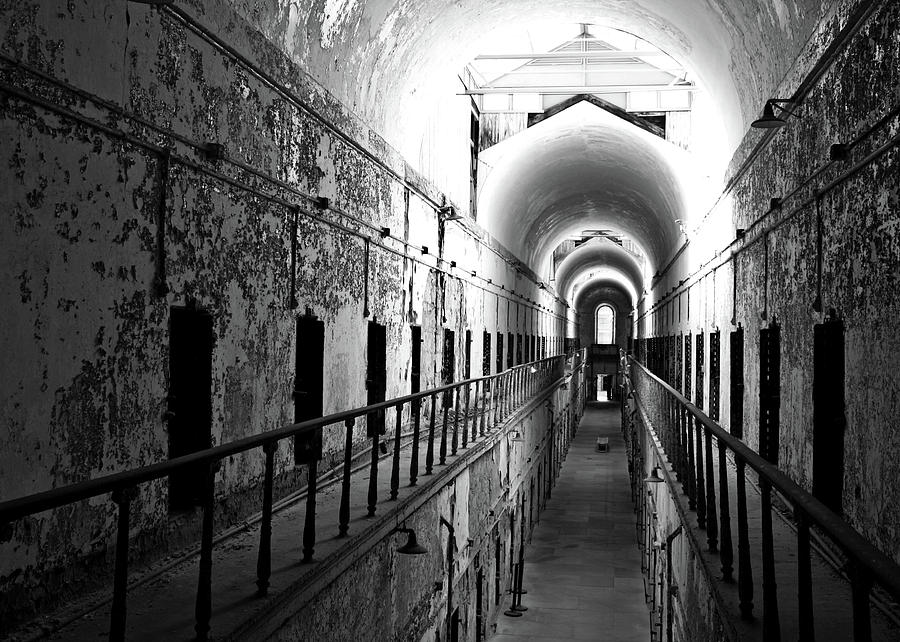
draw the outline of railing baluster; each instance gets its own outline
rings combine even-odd
[[[777,588],[775,576],[775,568],[772,521],[771,484],[765,477],[760,476],[759,482],[761,494],[762,557],[763,575],[763,636],[766,642],[779,642],[781,638],[777,596]]]
[[[810,531],[808,517],[801,511],[796,509],[795,514],[797,526],[798,566],[798,599],[799,615],[798,619],[799,631],[799,642],[814,642],[814,619],[812,589],[810,547]]]
[[[718,552],[718,526],[716,506],[715,481],[715,476],[713,464],[713,459],[712,438],[711,433],[707,428],[702,427],[705,439],[705,458],[706,464],[705,468],[706,476],[706,507],[707,539],[709,551],[714,552]]]
[[[209,464],[207,473],[204,479],[201,538],[201,548],[199,562],[198,585],[195,606],[195,631],[197,640],[207,641],[210,628],[211,608],[211,580],[213,536],[214,484],[216,470],[218,469],[218,462]]]
[[[703,449],[703,427],[699,419],[695,419],[696,427],[695,433],[696,441],[695,464],[696,462],[696,496],[695,500],[697,516],[698,527],[702,529],[706,529],[706,502]]]
[[[688,449],[687,456],[687,472],[688,486],[687,491],[689,502],[689,510],[696,510],[696,487],[694,449],[693,426],[693,421],[687,409],[684,407],[686,435]]]
[[[112,500],[118,507],[116,550],[114,577],[114,585],[109,638],[115,642],[120,642],[125,639],[127,607],[127,589],[130,512],[131,502],[136,495],[136,488],[124,488],[112,492]]]
[[[432,475],[433,471],[434,455],[434,447],[435,427],[437,407],[437,394],[433,393],[430,399],[430,409],[431,409],[429,422],[428,439],[426,451],[426,466],[425,475]]]
[[[347,535],[349,527],[350,513],[350,491],[351,471],[352,449],[353,431],[355,423],[355,419],[351,417],[345,420],[346,435],[345,438],[345,447],[341,496],[341,502],[339,512],[339,537],[343,537]]]
[[[452,390],[448,390],[443,393],[442,413],[442,423],[439,456],[439,465],[445,465],[447,453],[447,442],[448,420],[449,402],[452,397]]]
[[[745,472],[746,463],[742,459],[736,456],[736,479],[738,522],[739,600],[742,618],[746,620],[753,620],[753,582],[749,540]]]
[[[262,446],[265,459],[262,513],[260,527],[260,540],[257,564],[257,596],[263,596],[267,595],[271,570],[272,499],[274,476],[274,454],[277,447],[277,442],[267,442]]]
[[[369,481],[367,500],[367,517],[372,517],[376,514],[377,503],[378,465],[379,461],[380,437],[378,426],[372,427],[368,421],[366,427],[372,430],[372,440]]]
[[[462,388],[458,385],[454,390],[454,417],[452,433],[451,448],[451,455],[456,457],[459,443],[459,436],[460,404],[460,399]]]
[[[420,440],[420,420],[421,398],[415,398],[410,405],[413,422],[413,439],[411,449],[410,472],[410,486],[416,486],[418,476]]]
[[[307,497],[304,523],[303,540],[303,552],[302,563],[310,563],[313,559],[316,540],[316,513],[317,491],[317,469],[318,465],[317,456],[315,452],[308,464]]]
[[[469,438],[469,429],[470,419],[469,415],[470,405],[470,399],[471,393],[470,384],[465,384],[465,399],[463,420],[462,441],[462,447],[467,449]],[[473,432],[473,441],[475,436]]]
[[[717,440],[718,444],[719,460],[718,464],[719,472],[720,531],[720,555],[723,582],[733,582],[733,547],[731,534],[730,507],[727,467],[727,452],[725,443]]]
[[[483,420],[484,402],[481,396],[484,388],[481,380],[477,380],[475,386],[473,409],[472,437],[474,442],[476,436],[476,432],[479,438],[484,436],[484,425]]]
[[[402,431],[402,404],[398,404],[395,408],[395,430],[390,491],[390,500],[396,500],[399,492],[400,466],[401,435]]]
[[[872,642],[869,598],[872,585],[872,579],[870,573],[854,560],[851,564],[850,574],[852,595],[854,642]]]

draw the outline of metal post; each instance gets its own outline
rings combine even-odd
[[[339,537],[343,537],[347,535],[349,527],[350,511],[350,490],[352,450],[353,430],[355,423],[355,418],[347,418],[345,422],[346,433],[345,440],[345,447],[341,496],[341,502],[339,512]]]
[[[130,507],[132,499],[136,496],[136,489],[132,488],[115,490],[112,494],[112,500],[118,505],[118,514],[113,599],[111,611],[110,634],[110,640],[120,642],[125,639],[127,604],[127,586],[130,515]]]
[[[260,540],[257,564],[257,596],[263,596],[267,595],[271,570],[272,499],[274,472],[274,453],[277,448],[277,442],[267,442],[262,446],[265,458],[265,465],[262,512],[260,528]]]

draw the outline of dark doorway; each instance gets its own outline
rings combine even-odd
[[[696,406],[701,409],[704,407],[704,392],[705,356],[704,335],[701,331],[696,337],[696,347],[695,394]]]
[[[483,606],[484,596],[484,569],[479,567],[476,574],[476,642],[481,642],[484,638],[484,610]]]
[[[455,377],[455,332],[450,329],[444,329],[444,335],[443,342],[442,369],[441,374],[442,384],[448,384],[453,382]]]
[[[421,346],[422,342],[420,326],[411,326],[411,361],[410,384],[410,390],[412,394],[421,391]]]
[[[768,328],[760,330],[760,378],[759,393],[760,397],[759,428],[759,454],[773,464],[778,464],[780,421],[780,328],[774,320]]]
[[[692,396],[692,368],[693,364],[692,353],[692,335],[688,334],[684,336],[684,396],[689,400]]]
[[[471,376],[471,358],[472,336],[471,330],[466,330],[465,333],[464,356],[464,372],[463,379],[468,380]]]
[[[368,326],[367,357],[367,376],[366,380],[367,398],[367,405],[375,404],[385,400],[386,390],[386,327],[374,321],[369,321]],[[384,410],[367,414],[367,431],[369,437],[385,434],[385,414]]]
[[[829,317],[825,322],[814,326],[814,368],[813,391],[814,418],[813,453],[813,494],[823,503],[836,513],[841,514],[844,470],[844,450],[845,412],[844,379],[845,371],[844,348],[844,327],[841,320]]]
[[[520,332],[516,336],[517,341],[516,344],[516,365],[521,365],[523,362],[523,336]]]
[[[503,362],[504,350],[504,338],[502,332],[496,332],[496,373],[501,373],[504,369]]]
[[[514,352],[515,348],[515,339],[513,333],[507,333],[507,363],[506,365],[507,369],[512,368],[515,364],[515,356]]]
[[[325,329],[324,323],[313,316],[309,314],[297,318],[296,333],[295,379],[294,394],[294,421],[297,423],[321,417],[323,410],[324,341]],[[295,463],[304,464],[321,459],[322,441],[322,433],[320,428],[315,434],[296,435],[294,445]]]
[[[744,330],[740,327],[730,333],[730,431],[733,436],[739,439],[743,439],[743,406],[744,384],[744,359],[743,355],[744,341]]]
[[[709,388],[709,417],[715,421],[719,421],[720,407],[720,332],[717,330],[710,333],[709,354],[709,367],[710,371]]]
[[[211,400],[212,376],[213,320],[208,312],[191,308],[171,308],[170,317],[169,389],[168,400],[168,454],[170,459],[190,454],[210,447],[212,415]],[[169,474],[169,511],[174,512],[188,509],[200,503],[207,478],[206,465],[197,466]]]
[[[486,376],[491,374],[491,334],[487,331],[483,331],[483,342],[482,349],[483,347],[482,362],[482,375]]]

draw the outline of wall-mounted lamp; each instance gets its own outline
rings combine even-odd
[[[660,483],[664,480],[658,475],[659,467],[655,465],[647,477],[642,480],[645,483],[651,484]]]
[[[404,527],[397,527],[390,532],[393,533],[406,533],[408,536],[407,542],[396,549],[398,553],[409,555],[420,555],[428,552],[426,548],[418,544],[415,532],[413,529]]]
[[[439,208],[438,212],[441,219],[446,222],[447,221],[459,220],[463,218],[463,216],[457,212],[456,208],[452,205],[447,205]]]
[[[832,161],[846,161],[849,157],[849,153],[850,149],[849,145],[842,143],[838,143],[830,146],[829,151],[829,159]]]
[[[799,117],[790,110],[780,105],[785,104],[794,104],[794,101],[785,99],[771,99],[767,100],[761,117],[751,123],[751,127],[761,129],[771,129],[783,127],[787,125],[787,121],[774,113],[776,107],[785,115]]]

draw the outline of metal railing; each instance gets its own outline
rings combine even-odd
[[[747,502],[747,467],[758,474],[761,509],[763,640],[779,640],[781,636],[775,575],[775,552],[773,538],[773,490],[790,506],[796,523],[798,576],[797,585],[799,640],[805,642],[814,640],[811,528],[815,528],[846,555],[852,598],[853,634],[855,642],[869,642],[872,638],[870,600],[874,584],[878,585],[896,601],[900,601],[900,566],[878,550],[839,516],[799,486],[783,472],[713,421],[681,394],[629,355],[627,359],[626,393],[634,395],[636,404],[647,416],[688,499],[688,509],[696,512],[697,526],[707,532],[708,551],[719,554],[723,581],[733,581],[734,551],[728,467],[729,457],[733,459],[736,475],[737,574],[739,607],[742,619],[753,619],[754,589]]]
[[[394,410],[393,452],[390,461],[389,499],[397,499],[400,483],[401,441],[406,407],[412,424],[411,456],[408,469],[409,486],[415,486],[419,475],[420,445],[425,444],[425,475],[431,475],[436,464],[445,465],[446,459],[501,425],[515,410],[565,375],[566,355],[558,355],[508,369],[502,373],[464,381],[287,426],[158,463],[11,500],[0,501],[0,526],[31,515],[108,493],[118,508],[110,640],[122,640],[125,636],[130,510],[139,485],[166,477],[174,472],[206,467],[201,503],[202,513],[198,584],[195,606],[195,631],[198,640],[206,640],[210,631],[214,496],[215,474],[223,458],[260,448],[265,459],[262,509],[256,583],[258,595],[266,595],[270,579],[274,472],[274,455],[281,440],[303,435],[312,436],[329,427],[345,431],[338,528],[339,538],[349,535],[352,462],[354,455],[354,427],[358,419],[365,416],[371,447],[367,500],[368,516],[374,515],[379,498],[380,444],[388,409]],[[316,462],[310,464],[303,538],[303,561],[311,561],[316,543]],[[423,403],[430,399],[430,412],[423,427]]]

